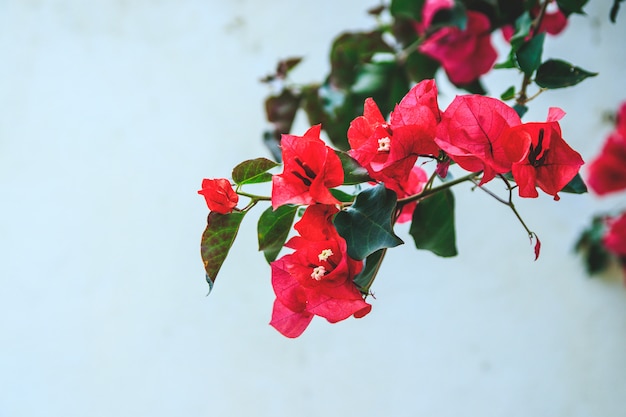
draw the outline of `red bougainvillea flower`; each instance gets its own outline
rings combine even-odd
[[[497,53],[491,42],[490,23],[488,17],[481,13],[474,11],[467,11],[467,25],[464,31],[457,27],[445,27],[438,30],[424,41],[419,47],[419,51],[440,62],[451,82],[457,85],[466,85],[474,81],[484,74],[491,70],[497,58]]]
[[[207,204],[208,208],[212,211],[222,214],[231,213],[238,203],[238,196],[233,189],[229,181],[223,177],[218,179],[203,179],[202,184],[202,189],[198,191],[198,194],[203,195]]]
[[[308,326],[314,315],[320,316],[333,323],[343,320],[351,316],[361,318],[370,312],[372,306],[365,302],[352,279],[362,270],[363,262],[354,260],[347,255],[347,247],[345,241],[337,232],[332,222],[332,218],[338,210],[336,206],[317,204],[308,207],[302,218],[294,227],[299,234],[290,239],[285,246],[296,250],[291,254],[286,255],[271,263],[272,275],[272,283],[276,298],[270,324],[285,336],[293,338],[299,336]]]
[[[504,146],[506,154],[512,163],[512,174],[518,186],[520,197],[538,197],[537,186],[550,195],[554,196],[554,200],[559,200],[558,192],[562,190],[575,176],[584,162],[580,154],[571,148],[563,139],[558,121],[566,114],[560,108],[550,108],[547,121],[543,123],[526,123],[509,128],[503,135]]]
[[[423,189],[428,180],[428,175],[420,166],[414,166],[410,173],[405,189],[405,193],[398,195],[398,198],[402,198],[420,193]],[[417,201],[413,201],[403,206],[399,216],[396,222],[399,223],[404,223],[412,220],[413,213],[417,204]]]
[[[472,172],[484,171],[480,185],[493,179],[495,175],[508,172],[511,168],[511,162],[505,153],[503,146],[502,133],[511,126],[519,125],[521,121],[515,110],[499,100],[481,95],[463,95],[455,98],[442,115],[442,120],[438,127],[436,143],[457,163],[466,170]]]
[[[286,204],[296,204],[307,205],[316,203],[329,204],[336,204],[340,203],[332,195],[328,189],[342,185],[344,178],[343,170],[339,156],[320,139],[321,125],[317,125],[310,128],[302,137],[291,135],[283,135],[281,139],[282,155],[284,163],[283,173],[272,177],[272,193],[271,200],[273,208]]]
[[[603,238],[603,243],[608,250],[618,256],[622,257],[626,257],[626,213],[622,213],[620,216],[613,218],[607,219],[607,224],[608,228]]]
[[[626,189],[626,102],[623,102],[617,114],[617,124],[616,128],[609,136],[603,146],[599,155],[588,165],[588,175],[587,182],[591,189],[598,195],[602,195]]]
[[[353,120],[347,134],[351,149],[348,153],[368,170],[369,175],[374,179],[384,183],[386,187],[401,195],[409,174],[419,155],[438,155],[439,148],[434,141],[437,124],[441,118],[437,102],[437,90],[434,80],[424,80],[412,88],[396,107],[390,117],[390,122],[386,121],[373,99],[367,98],[364,104],[364,114]]]

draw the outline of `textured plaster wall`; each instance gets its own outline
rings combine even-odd
[[[526,235],[511,213],[484,194],[464,187],[457,191],[459,257],[445,260],[413,249],[406,227],[397,228],[407,245],[390,251],[374,288],[373,312],[366,318],[330,325],[317,318],[301,338],[288,341],[268,326],[273,298],[268,267],[255,247],[255,216],[245,219],[239,238],[209,298],[198,247],[208,211],[197,192],[202,178],[224,176],[241,160],[268,155],[259,138],[264,125],[261,102],[268,90],[257,81],[273,69],[277,59],[301,54],[307,59],[292,77],[303,82],[318,80],[326,70],[329,41],[343,29],[364,29],[374,24],[363,11],[377,2],[319,0],[315,2],[278,1],[122,0],[2,0],[0,10],[0,416],[269,416],[468,416],[623,417],[626,394],[626,291],[618,279],[588,279],[570,248],[593,212],[618,206],[620,200],[564,195],[559,203],[546,197],[518,203],[518,208],[543,242],[542,257],[535,263]],[[562,123],[565,138],[590,161],[611,126],[602,117],[626,97],[623,69],[626,61],[626,11],[619,16],[617,25],[608,24],[609,1],[590,0],[587,18],[575,17],[564,36],[548,40],[544,56],[566,59],[602,74],[574,88],[547,93],[533,102],[526,120],[544,120],[549,105],[562,106],[568,114]],[[520,77],[504,70],[485,77],[486,86],[497,96]],[[455,91],[441,78],[442,106],[453,98]],[[302,117],[295,128],[301,133],[308,127]]]

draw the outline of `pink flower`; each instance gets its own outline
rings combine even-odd
[[[203,195],[207,204],[208,208],[212,211],[222,214],[227,214],[233,211],[238,202],[238,196],[233,189],[229,181],[223,177],[218,179],[204,179],[202,182],[202,189],[198,191],[198,194]]]
[[[490,23],[488,18],[484,14],[474,11],[467,11],[467,26],[465,30],[455,27],[445,27],[440,29],[426,39],[419,47],[419,51],[440,62],[446,72],[450,81],[456,85],[465,85],[473,82],[492,68],[497,58],[497,53],[491,42]]]
[[[607,219],[607,224],[608,228],[603,238],[603,242],[606,248],[611,252],[620,257],[626,257],[626,213],[622,213],[619,217]]]
[[[321,125],[317,125],[310,128],[303,136],[283,135],[281,139],[281,144],[284,167],[282,174],[274,175],[272,179],[272,192],[271,201],[274,209],[285,204],[298,204],[305,205],[317,203],[328,204],[336,204],[340,203],[332,195],[328,189],[342,185],[344,177],[343,169],[339,158],[334,151],[320,139]]]
[[[285,246],[296,250],[271,263],[272,273],[272,283],[276,298],[270,324],[287,337],[298,337],[308,326],[314,315],[320,316],[333,323],[343,320],[351,316],[361,318],[370,312],[372,306],[365,302],[353,279],[363,269],[363,262],[352,259],[347,254],[347,246],[345,241],[337,232],[332,222],[332,218],[338,210],[336,206],[317,204],[308,207],[302,218],[294,227],[299,234],[289,240]]]

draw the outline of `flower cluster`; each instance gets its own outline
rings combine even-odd
[[[622,102],[616,114],[616,126],[608,136],[596,158],[590,162],[587,168],[587,182],[592,191],[599,196],[613,195],[626,190],[626,102]],[[604,260],[596,266],[597,262],[594,258],[605,250],[617,258],[624,270],[624,274],[626,279],[626,209],[613,214],[598,216],[595,220],[594,224],[581,238],[578,245],[579,249],[591,245],[592,249],[586,248],[588,252],[588,268],[591,273],[600,271],[604,266]]]
[[[283,246],[294,251],[271,261],[272,283],[276,297],[270,324],[287,337],[298,337],[316,315],[334,323],[352,316],[359,318],[369,313],[371,307],[365,300],[371,283],[364,285],[362,277],[372,275],[372,256],[377,267],[381,259],[380,252],[403,242],[392,232],[394,222],[410,222],[420,236],[418,208],[436,195],[463,181],[469,181],[481,187],[498,176],[513,190],[512,182],[516,182],[520,197],[538,197],[537,187],[558,201],[558,194],[577,174],[583,162],[581,156],[564,142],[558,120],[565,114],[561,109],[551,108],[546,122],[523,123],[515,110],[499,100],[479,95],[458,95],[443,112],[438,106],[436,81],[430,79],[415,84],[386,119],[372,98],[365,99],[363,114],[353,120],[347,132],[350,148],[346,154],[335,150],[321,139],[321,125],[314,125],[302,136],[284,134],[281,141],[283,171],[272,175],[264,171],[275,165],[253,168],[261,162],[250,161],[250,166],[234,170],[239,193],[253,199],[253,204],[262,199],[271,200],[271,209],[263,215],[276,223],[284,216],[295,215],[296,207],[305,206],[304,214],[294,227],[298,235],[291,237]],[[223,215],[237,211],[235,193],[227,179],[203,180],[203,193],[211,210]],[[239,186],[254,179],[257,183],[262,174],[271,182],[271,196],[266,198],[251,196],[239,190]],[[448,168],[453,162],[471,174],[454,181],[447,180]],[[359,188],[352,195],[339,189],[360,170]],[[437,164],[430,176],[423,167],[429,159]],[[380,229],[387,230],[380,237],[370,238]],[[437,177],[442,183],[438,188],[433,185]]]

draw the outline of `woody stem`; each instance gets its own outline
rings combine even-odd
[[[398,199],[397,204],[400,206],[406,204],[410,202],[417,201],[424,199],[441,191],[448,189],[454,186],[466,181],[472,181],[476,179],[482,172],[478,172],[476,173],[472,173],[462,177],[447,182],[439,186],[431,188],[426,190],[421,193]]]

